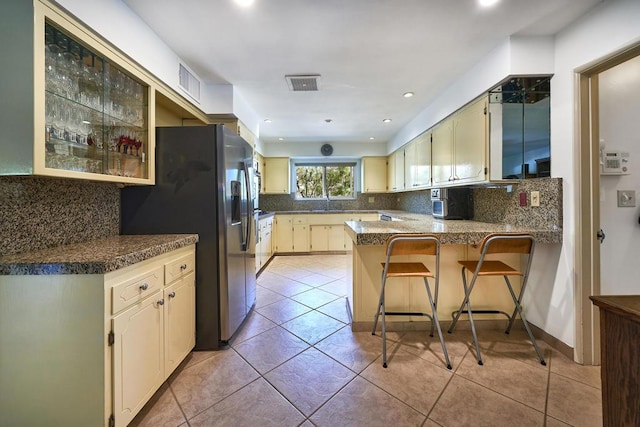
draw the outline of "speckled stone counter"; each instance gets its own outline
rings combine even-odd
[[[60,246],[53,248],[4,256],[0,257],[0,275],[42,275],[65,274],[104,274],[198,242],[198,234],[174,234],[172,235],[121,235],[75,244]]]
[[[507,224],[500,224],[460,220],[445,220],[435,219],[430,215],[418,214],[401,211],[378,211],[391,217],[395,221],[365,221],[361,222],[351,221],[346,222],[346,230],[356,245],[383,245],[390,236],[401,233],[431,233],[439,236],[443,244],[479,244],[487,234],[500,232],[515,233],[531,233],[538,243],[562,243],[562,229],[546,229],[527,226],[518,226]]]

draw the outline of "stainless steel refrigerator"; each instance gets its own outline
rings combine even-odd
[[[252,147],[238,135],[221,125],[158,128],[156,134],[156,186],[126,187],[121,190],[121,234],[134,234],[198,233],[199,241],[196,245],[196,350],[218,349],[225,346],[238,330],[255,303],[256,289],[255,278],[255,229],[253,184],[254,176]]]

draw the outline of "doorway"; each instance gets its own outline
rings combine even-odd
[[[604,150],[623,152],[633,141],[624,141],[618,124],[614,123],[618,118],[611,113],[618,108],[610,96],[617,93],[630,98],[630,91],[616,87],[629,65],[635,67],[640,57],[640,45],[635,45],[606,58],[576,74],[578,118],[576,122],[578,139],[578,186],[580,190],[576,192],[576,217],[578,229],[576,235],[576,291],[575,295],[576,321],[576,337],[575,358],[578,363],[600,365],[599,320],[598,311],[591,303],[588,296],[606,293],[620,293],[624,291],[611,281],[602,281],[603,274],[620,273],[613,264],[616,255],[629,257],[629,249],[624,249],[620,243],[620,233],[624,234],[627,226],[620,226],[614,216],[637,216],[635,207],[617,208],[617,191],[635,190],[633,169],[629,175],[615,175],[601,176],[601,161]],[[640,78],[636,73],[632,81],[636,91],[640,91]],[[603,220],[610,224],[608,242],[606,230],[602,230]],[[636,123],[640,118],[640,113],[636,111]],[[620,73],[619,66],[625,67],[624,72]],[[601,97],[606,97],[605,101],[601,102]],[[640,233],[640,228],[632,231]],[[603,257],[604,250],[608,256]],[[602,136],[610,137],[609,141]]]

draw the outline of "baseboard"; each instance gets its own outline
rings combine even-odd
[[[535,337],[541,339],[551,347],[565,356],[571,360],[574,360],[574,348],[570,347],[570,346],[549,334],[540,328],[530,323],[529,324]]]

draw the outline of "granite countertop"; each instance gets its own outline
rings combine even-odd
[[[510,233],[532,233],[537,243],[562,243],[562,232],[561,228],[553,229],[547,229],[506,224],[490,223],[466,220],[447,220],[435,219],[431,215],[410,213],[402,211],[379,211],[380,212],[398,220],[396,221],[346,221],[347,231],[356,245],[383,245],[390,236],[401,233],[428,233],[437,234],[443,244],[479,244],[487,234],[503,232]]]
[[[321,209],[317,210],[305,210],[283,211],[278,211],[272,212],[273,214],[292,215],[297,215],[320,214],[327,214],[360,213],[378,213],[378,210],[344,210],[332,209],[326,210]]]
[[[36,251],[0,256],[0,275],[43,275],[66,274],[104,274],[198,242],[198,234],[173,234],[169,235],[120,235],[92,241],[55,247]]]

